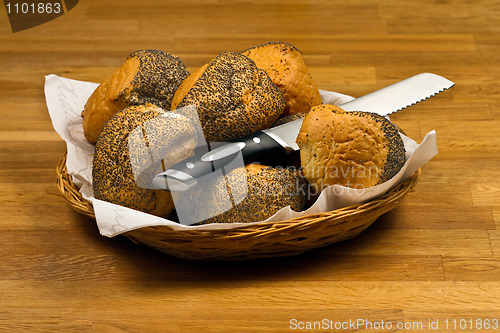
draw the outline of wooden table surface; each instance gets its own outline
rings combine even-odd
[[[397,0],[309,1],[304,0],[172,1],[89,0],[78,3],[75,8],[59,18],[28,30],[12,33],[4,8],[0,9],[0,317],[0,332],[281,332],[298,331],[387,332],[500,332],[500,141],[497,131],[500,126],[500,2],[492,0],[465,1]],[[52,128],[43,93],[44,75],[55,74],[74,79],[99,82],[108,77],[133,50],[152,48],[176,53],[192,71],[225,50],[240,51],[257,44],[273,40],[289,41],[301,50],[319,88],[359,96],[417,73],[433,71],[457,83],[453,89],[391,117],[393,121],[419,142],[429,130],[437,130],[439,154],[424,166],[419,184],[396,209],[383,216],[357,238],[293,257],[247,262],[228,263],[186,262],[134,243],[123,237],[107,238],[100,235],[94,221],[73,211],[56,189],[55,167],[65,151],[65,144]]]

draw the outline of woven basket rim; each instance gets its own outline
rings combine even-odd
[[[176,232],[183,233],[195,233],[199,232],[217,234],[221,232],[234,235],[243,232],[247,234],[262,232],[262,229],[269,228],[293,228],[302,227],[310,223],[316,223],[325,218],[331,219],[333,214],[340,219],[347,216],[353,218],[357,215],[365,214],[372,210],[383,209],[384,205],[396,202],[413,190],[417,183],[421,173],[420,167],[414,174],[391,188],[383,195],[365,203],[355,204],[332,211],[317,213],[298,217],[283,221],[253,223],[248,225],[225,229],[201,229],[195,228],[188,230],[176,230]],[[92,204],[82,196],[67,170],[66,163],[67,151],[59,162],[56,168],[57,178],[57,184],[59,191],[74,210],[95,220],[95,215]],[[171,227],[165,226],[161,226],[167,228],[172,229]]]
[[[170,255],[180,258],[193,261],[236,260],[240,261],[288,256],[300,254],[316,248],[329,245],[355,237],[367,228],[383,214],[396,207],[401,199],[415,187],[421,172],[420,168],[411,176],[392,188],[383,195],[366,203],[354,205],[331,211],[303,216],[284,221],[255,223],[226,229],[203,229],[195,228],[178,230],[168,226],[151,226],[128,231],[122,234],[136,243],[140,243]],[[74,210],[95,220],[95,216],[91,202],[83,198],[67,171],[65,154],[56,166],[58,188],[62,195]]]

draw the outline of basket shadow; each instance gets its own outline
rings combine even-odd
[[[115,279],[132,282],[132,288],[138,288],[137,281],[146,282],[149,289],[153,284],[159,287],[169,287],[167,282],[190,281],[194,283],[202,282],[206,284],[219,285],[220,281],[227,285],[235,286],[250,282],[269,281],[306,281],[359,280],[361,272],[367,272],[369,277],[370,265],[377,265],[370,256],[366,257],[363,253],[369,252],[370,245],[383,235],[384,229],[370,227],[355,238],[315,249],[310,250],[301,254],[290,256],[239,261],[190,261],[170,256],[141,244],[133,244],[124,237],[112,241],[120,248],[116,270]],[[175,288],[181,287],[175,283]]]
[[[261,259],[250,261],[188,261],[172,257],[142,245],[130,246],[133,244],[124,237],[118,237],[102,242],[98,241],[88,225],[85,230],[93,244],[97,243],[100,250],[116,258],[114,279],[121,281],[146,281],[165,286],[165,281],[192,281],[238,283],[245,281],[300,280],[326,280],[353,279],[349,272],[356,272],[355,267],[371,265],[370,261],[362,259],[368,254],[381,254],[380,242],[375,241],[383,231],[370,227],[364,231],[381,213],[389,211],[397,206],[399,202],[417,183],[420,171],[392,189],[383,196],[367,203],[334,211],[332,214],[307,215],[308,220],[314,219],[313,227],[301,220],[291,220],[264,226],[260,230],[242,228],[237,230],[244,236],[251,235],[243,240],[237,237],[229,238],[231,242],[236,241],[240,252],[232,251],[231,255],[245,254],[258,240],[267,250],[254,253],[248,257],[261,257],[262,252],[272,259]],[[227,239],[225,232],[219,233],[215,231],[209,235],[205,232],[191,233],[187,235],[152,226],[130,231],[127,236],[143,244],[183,256],[194,249],[204,255],[195,257],[206,258],[208,253],[212,254],[213,248],[227,250],[225,245],[218,243],[219,239]],[[60,192],[77,212],[93,217],[93,210],[81,196],[67,174],[63,158],[58,168],[59,179],[58,183]],[[283,239],[265,242],[253,237],[257,231],[264,237],[270,238],[285,235]],[[304,242],[306,233],[297,233],[305,230],[314,236],[314,244]],[[295,256],[288,257],[278,257],[285,249]],[[341,242],[314,250],[310,249],[316,246],[322,246],[343,240]],[[362,231],[361,235],[345,241],[348,237],[352,237]],[[188,243],[197,245],[186,249]],[[208,243],[197,243],[201,239]],[[287,245],[283,248],[274,244]],[[373,244],[375,251],[369,249]],[[267,251],[271,244],[271,252]],[[299,255],[304,250],[310,250]],[[171,252],[170,248],[177,251]]]

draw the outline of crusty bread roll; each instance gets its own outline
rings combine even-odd
[[[277,168],[256,164],[250,164],[231,171],[225,176],[213,181],[209,185],[205,185],[186,193],[182,198],[183,202],[176,202],[176,209],[183,208],[185,215],[193,221],[200,221],[200,216],[206,218],[196,224],[221,223],[246,223],[264,220],[271,216],[284,207],[289,206],[294,210],[300,211],[304,207],[307,197],[307,182],[298,171],[293,169]],[[245,180],[248,187],[244,188]]]
[[[319,194],[326,186],[337,184],[353,188],[367,188],[389,180],[400,170],[405,161],[405,149],[397,128],[387,119],[377,114],[368,112],[347,112],[336,106],[323,104],[312,108],[304,120],[296,141],[300,148],[300,154],[302,170],[308,181]]]
[[[93,186],[95,198],[117,204],[162,217],[167,217],[173,209],[174,205],[170,192],[162,190],[154,190],[139,186],[145,177],[149,182],[157,171],[153,164],[151,171],[147,168],[153,158],[159,161],[163,158],[163,162],[166,168],[192,155],[196,142],[196,134],[193,129],[193,124],[188,118],[171,112],[167,112],[153,105],[130,106],[116,113],[107,123],[97,141],[93,163]]]
[[[255,62],[258,68],[265,70],[283,94],[286,102],[282,117],[297,113],[307,113],[311,107],[322,103],[322,101],[318,87],[308,70],[302,55],[300,51],[294,46],[288,43],[282,42],[269,42],[264,44],[252,47],[242,52],[242,54],[247,56]]]
[[[169,53],[156,50],[139,50],[131,54],[122,65],[111,77],[100,84],[90,97],[86,104],[82,113],[84,134],[90,142],[96,142],[99,135],[106,122],[118,111],[128,106],[150,103],[170,111],[171,102],[176,90],[182,82],[189,74],[185,66],[179,58]]]
[[[284,110],[285,102],[282,94],[265,72],[257,67],[253,61],[247,57],[233,52],[226,52],[221,54],[214,59],[191,74],[181,85],[175,94],[171,109],[179,108],[190,105],[196,105],[203,132],[207,141],[217,141],[222,142],[247,135],[271,126]]]

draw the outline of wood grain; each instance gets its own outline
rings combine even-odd
[[[439,321],[437,332],[464,332],[444,328],[445,319],[500,319],[500,136],[500,2],[492,0],[467,1],[397,0],[310,1],[302,0],[170,1],[81,0],[73,10],[55,20],[28,30],[12,34],[5,9],[0,9],[0,321],[0,332],[295,332],[291,321],[314,324],[326,319],[334,323],[362,319],[373,322],[422,323],[422,327],[370,329],[366,326],[332,329],[324,327],[309,331],[368,332],[424,332],[431,321]],[[110,239],[100,236],[94,221],[73,211],[59,194],[55,182],[55,167],[67,147],[54,131],[45,105],[44,76],[51,73],[74,79],[97,82],[107,79],[132,51],[149,48],[166,50],[180,57],[191,72],[223,51],[240,51],[260,43],[277,40],[289,41],[301,50],[318,87],[357,97],[420,72],[435,72],[457,83],[453,89],[390,117],[418,142],[433,128],[437,133],[439,154],[424,166],[419,184],[394,211],[387,213],[357,238],[294,257],[234,263],[189,262],[173,258],[122,237]],[[470,332],[492,332],[471,327]]]

